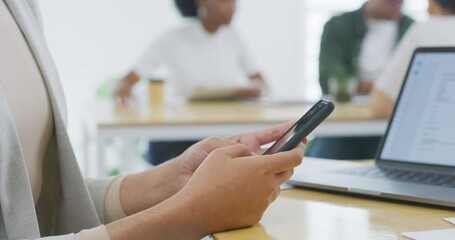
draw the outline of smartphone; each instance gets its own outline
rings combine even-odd
[[[296,147],[320,124],[332,113],[335,108],[335,106],[332,102],[324,100],[320,100],[307,112],[289,129],[269,148],[265,151],[264,155],[270,154],[274,154],[280,152],[292,150]]]

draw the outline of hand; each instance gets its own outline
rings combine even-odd
[[[237,97],[242,98],[257,98],[261,97],[262,93],[262,89],[258,87],[252,87],[246,88],[240,88],[236,89],[236,93],[235,93]]]
[[[247,147],[239,144],[215,150],[208,156],[182,191],[174,197],[184,202],[189,201],[187,209],[193,209],[192,219],[203,221],[199,224],[205,227],[206,234],[231,229],[251,226],[257,223],[270,203],[274,201],[278,195],[280,185],[288,181],[293,173],[293,168],[301,164],[303,157],[303,145],[292,151],[265,156],[252,154]]]
[[[373,82],[371,81],[363,81],[360,83],[359,84],[357,92],[360,94],[362,94],[366,95],[370,93],[373,87]]]
[[[106,227],[112,240],[135,239],[200,239],[208,234],[225,230],[251,226],[255,224],[261,219],[264,212],[271,202],[275,200],[281,184],[287,181],[293,173],[293,168],[301,164],[303,156],[303,145],[291,151],[265,156],[252,154],[248,148],[240,144],[235,144],[225,147],[219,148],[211,152],[185,187],[175,195],[153,207],[111,224]]]
[[[202,141],[196,144],[183,153],[176,161],[181,161],[181,188],[185,185],[200,165],[212,151],[219,148],[229,146],[236,144],[241,144],[247,147],[253,154],[262,154],[266,151],[260,147],[263,145],[268,144],[277,140],[296,122],[289,122],[273,127],[259,131],[242,134],[237,135],[225,138],[215,138],[213,137]],[[305,139],[303,143],[307,143]]]
[[[249,151],[255,154],[263,154],[263,150],[259,146],[275,141],[295,123],[292,122],[284,124],[261,131],[253,132],[234,136],[226,138],[219,138],[213,137],[202,141],[192,146],[181,155],[175,159],[150,170],[132,175],[126,177],[122,185],[121,192],[121,200],[124,211],[129,215],[139,212],[154,206],[171,197],[182,189],[188,182],[204,160],[215,150],[221,148],[238,144],[241,144],[247,147]]]
[[[195,171],[199,168],[200,164],[206,159],[211,152],[222,147],[231,146],[237,143],[230,140],[217,137],[212,137],[197,143],[188,149],[173,161],[178,161],[181,163],[179,178],[180,184],[180,189],[183,188],[193,175]]]
[[[131,86],[122,82],[118,82],[120,83],[116,86],[115,93],[115,98],[117,103],[121,105],[127,105],[129,101],[131,98]]]
[[[122,105],[127,105],[132,96],[131,97],[131,92],[132,88],[140,79],[140,78],[136,73],[132,72],[131,72],[121,80],[119,82],[115,90],[115,96],[116,102]]]
[[[274,142],[280,138],[285,132],[295,124],[295,121],[292,121],[263,130],[259,131],[242,134],[232,136],[227,138],[228,140],[245,145],[252,152],[256,154],[262,154],[267,150],[260,147],[262,146]],[[306,138],[303,143],[307,142]]]
[[[258,98],[266,94],[268,91],[266,83],[264,79],[260,73],[257,73],[250,76],[249,77],[251,82],[251,86],[249,87],[238,88],[236,91],[236,96],[240,98]]]
[[[189,148],[181,155],[177,158],[143,172],[127,176],[123,182],[120,193],[122,206],[127,215],[131,215],[152,207],[162,202],[171,197],[182,189],[187,183],[201,163],[214,150],[223,147],[235,144],[234,142],[219,138],[209,138],[198,143]]]

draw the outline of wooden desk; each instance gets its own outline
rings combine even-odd
[[[270,206],[259,225],[252,228],[215,234],[214,239],[219,240],[286,240],[294,239],[303,240],[339,240],[376,239],[380,240],[407,239],[400,234],[401,232],[435,230],[440,229],[455,228],[452,224],[445,222],[442,218],[455,217],[455,211],[437,209],[423,206],[363,198],[317,191],[295,189],[284,191],[275,203]]]
[[[131,165],[129,150],[130,142],[138,138],[143,138],[155,141],[190,140],[203,139],[210,136],[225,136],[263,129],[281,123],[298,119],[310,108],[312,104],[265,104],[254,102],[241,103],[237,102],[197,103],[175,106],[155,106],[144,108],[117,108],[110,105],[102,105],[93,107],[87,117],[93,130],[97,144],[98,157],[97,161],[98,177],[106,173],[104,164],[105,160],[104,145],[107,140],[114,137],[121,137],[125,142],[123,152],[123,165],[122,169],[128,172]],[[366,105],[337,105],[336,109],[329,119],[316,130],[314,134],[318,136],[363,136],[380,135],[384,133],[386,126],[386,121],[373,119]],[[85,155],[86,166],[89,166],[88,154]],[[86,143],[90,137],[86,133]]]

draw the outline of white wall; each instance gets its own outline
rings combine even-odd
[[[305,84],[302,78],[300,69],[303,63],[299,51],[301,44],[300,33],[299,29],[301,16],[300,12],[302,0],[287,0],[283,1],[271,0],[244,0],[239,2],[239,10],[235,25],[243,35],[268,80],[275,95],[283,97],[296,97],[304,95],[303,89]]]

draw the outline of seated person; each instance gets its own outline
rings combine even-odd
[[[363,5],[361,9],[334,17],[326,23],[324,29],[321,41],[319,69],[320,74],[319,79],[322,90],[324,94],[330,94],[329,89],[329,80],[337,75],[337,71],[341,71],[353,77],[358,78],[359,82],[358,93],[368,94],[374,81],[380,74],[391,55],[396,45],[408,29],[412,24],[413,20],[407,16],[401,13],[403,0],[369,0]]]
[[[260,73],[252,60],[244,43],[240,37],[230,25],[236,9],[236,0],[175,0],[176,5],[182,16],[189,18],[188,22],[183,26],[171,30],[162,36],[144,52],[143,56],[130,73],[122,79],[118,86],[116,93],[117,97],[124,103],[129,99],[132,86],[142,78],[146,79],[151,76],[158,67],[163,65],[171,71],[166,87],[171,98],[182,97],[188,97],[197,87],[238,87],[237,95],[241,97],[254,98],[260,97],[265,87],[265,83]],[[150,152],[152,164],[157,165],[179,154],[194,143],[194,141],[185,141],[183,142],[156,142],[150,143]],[[244,89],[253,82],[257,88]]]
[[[264,156],[260,146],[277,140],[293,123],[285,124],[264,131],[251,133],[225,138],[211,138],[198,143],[173,160],[144,172],[122,177],[85,181],[79,169],[66,129],[65,102],[58,75],[45,42],[35,0],[0,1],[0,186],[0,240],[25,239],[68,240],[133,240],[174,239],[200,239],[211,233],[254,225],[260,220],[267,207],[278,197],[280,186],[290,178],[294,168],[303,161],[303,144],[291,151]]]
[[[431,17],[428,21],[415,24],[405,36],[397,48],[385,70],[375,83],[371,96],[370,104],[374,114],[378,117],[384,117],[388,118],[393,110],[395,102],[406,74],[407,68],[415,49],[419,47],[455,46],[455,0],[429,0],[429,6],[428,11]]]
[[[334,17],[326,23],[321,41],[319,70],[320,74],[319,81],[324,94],[329,94],[329,82],[331,78],[336,78],[341,74],[353,77],[349,80],[358,80],[357,94],[368,94],[374,81],[378,77],[393,51],[397,43],[414,21],[401,13],[403,0],[368,0],[361,9]],[[380,140],[379,135],[369,137],[342,137],[318,138],[313,141],[306,156],[336,159],[373,159]]]

